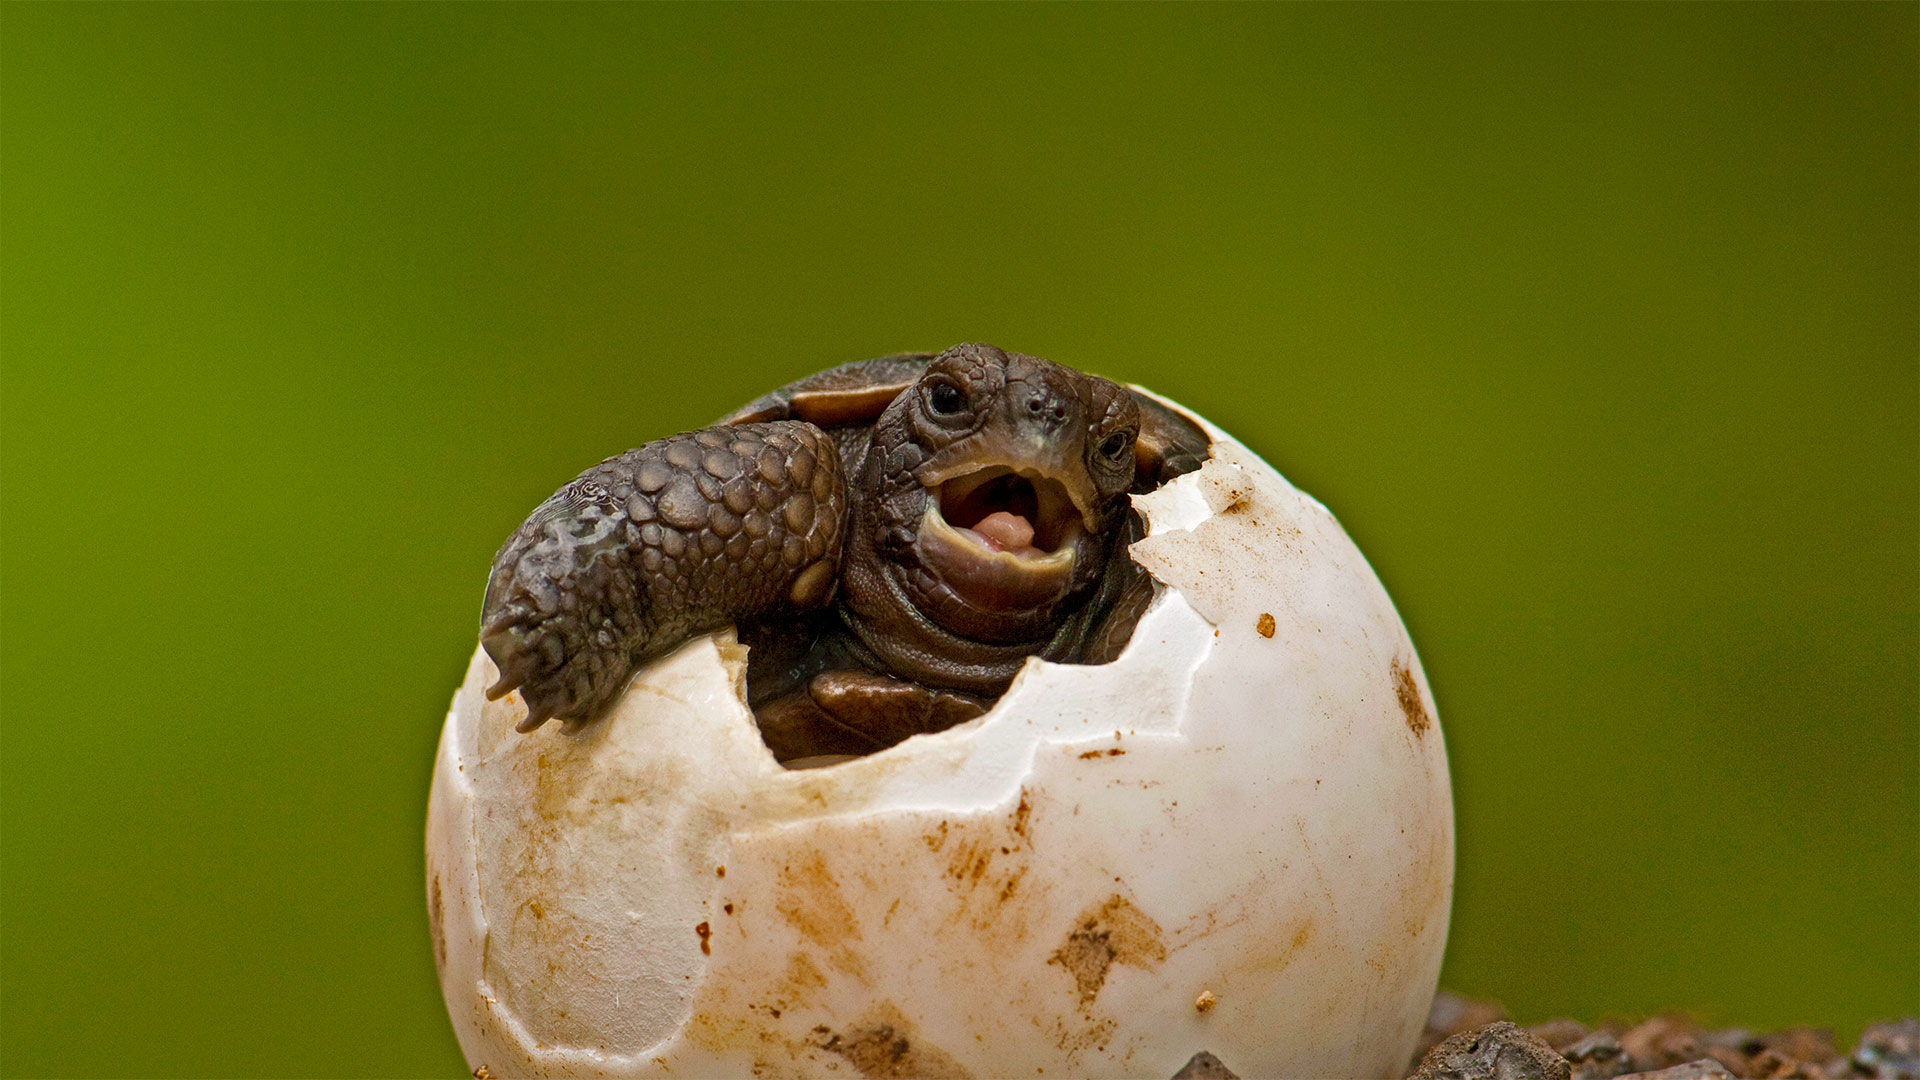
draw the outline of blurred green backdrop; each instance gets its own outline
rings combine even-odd
[[[3,1067],[10,1074],[461,1074],[426,944],[420,846],[429,765],[496,545],[548,491],[603,455],[705,421],[780,381],[847,358],[982,338],[1157,387],[1234,431],[1342,517],[1402,606],[1441,703],[1457,784],[1460,868],[1446,985],[1503,998],[1522,1020],[1690,1007],[1714,1022],[1860,1024],[1920,1007],[1916,706],[1917,606],[1916,6],[857,7],[7,6],[0,14],[4,771]]]

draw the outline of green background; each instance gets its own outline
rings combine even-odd
[[[1717,1023],[1859,1025],[1920,1009],[1917,318],[1916,10],[1908,3],[1859,6],[1397,7],[615,7],[7,5],[0,15],[0,463],[4,463],[1,1062],[8,1074],[461,1074],[437,991],[422,908],[421,823],[439,722],[468,655],[493,549],[547,492],[602,456],[706,420],[784,380],[845,359],[980,338],[1154,386],[1223,425],[1332,507],[1370,557],[1411,626],[1440,704],[1455,774],[1460,845],[1447,986],[1502,998],[1522,1020],[1688,1008]]]

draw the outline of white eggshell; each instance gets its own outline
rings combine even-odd
[[[468,1062],[497,1076],[1171,1076],[1203,1049],[1243,1077],[1384,1077],[1403,1073],[1437,981],[1449,915],[1454,849],[1448,766],[1431,696],[1409,637],[1373,572],[1331,515],[1239,444],[1213,428],[1212,459],[1203,468],[1135,501],[1150,523],[1133,556],[1167,586],[1119,661],[1099,667],[1029,662],[1005,697],[982,719],[832,768],[789,772],[772,760],[743,701],[744,651],[728,633],[697,639],[640,674],[610,714],[577,737],[551,726],[520,736],[520,698],[485,701],[494,667],[477,651],[444,726],[426,829],[428,898],[443,993]]]

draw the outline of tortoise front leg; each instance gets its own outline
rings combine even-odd
[[[695,636],[746,618],[822,607],[832,595],[845,531],[847,498],[840,457],[833,441],[811,423],[789,421],[708,428],[649,443],[590,468],[536,509],[496,556],[483,607],[481,642],[501,673],[487,695],[496,699],[518,688],[529,710],[521,732],[557,717],[572,731],[593,718],[617,696],[634,670]]]

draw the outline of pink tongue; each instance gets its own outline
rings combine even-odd
[[[989,515],[971,527],[972,531],[983,538],[989,547],[997,551],[1008,551],[1019,553],[1030,549],[1034,531],[1033,527],[1024,517],[1005,511],[1000,511]]]

